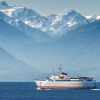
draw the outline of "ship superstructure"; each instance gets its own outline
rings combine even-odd
[[[36,83],[38,88],[43,89],[96,89],[97,87],[96,80],[93,80],[93,78],[87,77],[78,77],[80,76],[69,77],[67,73],[65,73],[61,72],[61,66],[58,70],[59,73],[60,71],[60,75],[55,75],[54,76],[54,72],[53,75],[52,75],[48,77],[46,77],[46,80],[35,80]]]

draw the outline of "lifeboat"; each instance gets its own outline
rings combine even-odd
[[[59,77],[60,79],[64,79],[64,77]]]

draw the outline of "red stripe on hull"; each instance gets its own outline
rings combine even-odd
[[[88,88],[93,89],[95,88],[96,89],[98,87],[72,87],[60,86],[39,86],[37,87],[44,88],[85,88],[90,89]]]

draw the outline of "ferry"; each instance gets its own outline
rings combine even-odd
[[[35,81],[38,88],[39,89],[97,89],[97,85],[96,80],[92,79],[94,78],[86,77],[81,77],[77,76],[69,77],[67,73],[61,72],[61,65],[59,69],[58,67],[58,72],[61,74],[57,75],[54,75],[54,68],[53,70],[53,74],[48,77],[45,78],[45,80],[38,80],[36,79]]]

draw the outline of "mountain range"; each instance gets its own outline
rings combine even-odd
[[[100,18],[99,16],[83,16],[79,13],[74,10],[71,10],[71,9],[65,12],[60,15],[50,14],[52,15],[46,16],[42,16],[38,13],[35,11],[31,9],[25,8],[27,7],[15,6],[9,6],[4,0],[2,4],[0,7],[0,11],[4,13],[6,16],[5,21],[7,22],[21,31],[26,33],[30,35],[32,35],[33,30],[31,30],[35,28],[40,30],[39,33],[44,34],[46,35],[46,34],[52,37],[58,37],[66,33],[67,32],[76,28],[78,28],[88,24],[89,22],[93,22],[95,20]],[[42,33],[41,32],[42,30]]]
[[[100,48],[99,44],[100,42],[100,16],[94,15],[86,16],[82,16],[80,13],[70,9],[60,15],[50,14],[52,15],[47,16],[43,16],[38,13],[32,9],[26,8],[27,7],[15,6],[10,6],[4,1],[0,1],[0,56],[1,62],[0,66],[1,72],[0,81],[33,81],[37,76],[41,78],[47,73],[51,73],[52,69],[56,69],[56,71],[61,63],[63,67],[63,69],[61,69],[72,74],[69,75],[75,75],[75,72],[76,73],[82,76],[88,76],[95,77],[99,82],[100,61],[99,63]]]

